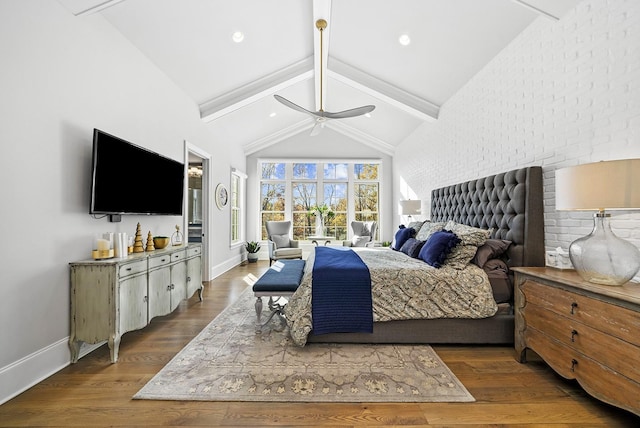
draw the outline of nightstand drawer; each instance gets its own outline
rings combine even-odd
[[[640,350],[637,346],[612,336],[572,319],[555,313],[533,304],[528,304],[524,309],[526,320],[526,329],[532,328],[543,332],[547,336],[588,357],[635,381],[640,383],[640,367],[637,363],[637,359],[640,354]]]
[[[529,347],[537,353],[559,374],[568,379],[576,379],[585,390],[598,398],[603,397],[618,406],[634,412],[640,408],[640,384],[601,364],[589,358],[532,328],[525,331],[525,338]]]
[[[528,303],[534,304],[571,319],[587,325],[597,326],[598,330],[621,339],[627,342],[640,346],[640,337],[637,333],[640,329],[640,319],[637,312],[583,295],[553,287],[549,287],[527,279],[522,286],[522,290]]]

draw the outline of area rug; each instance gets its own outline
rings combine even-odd
[[[227,308],[206,327],[133,397],[137,399],[221,401],[312,402],[469,402],[475,399],[428,345],[393,345],[325,344],[312,343],[300,348],[290,340],[286,326],[276,317],[263,327],[261,334],[256,332],[255,298],[249,287],[236,302]]]

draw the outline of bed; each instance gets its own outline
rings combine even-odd
[[[440,269],[435,269],[420,261],[392,249],[358,249],[358,254],[369,267],[371,274],[371,293],[373,297],[373,332],[313,334],[310,319],[314,256],[309,257],[300,286],[291,298],[285,310],[291,335],[296,344],[303,346],[306,342],[472,344],[511,344],[514,339],[514,322],[511,274],[506,275],[509,289],[506,298],[503,289],[499,300],[497,288],[505,286],[504,278],[493,281],[490,270],[470,262],[452,269],[445,265]],[[544,251],[542,171],[540,167],[527,167],[433,190],[431,196],[431,217],[428,226],[434,230],[456,227],[456,231],[463,239],[466,232],[478,234],[478,230],[484,231],[489,241],[509,241],[510,245],[496,262],[509,267],[524,266],[544,266]],[[398,316],[397,309],[388,309],[407,293],[410,301],[420,300],[419,292],[407,292],[414,281],[428,288],[429,298],[463,302],[452,310],[442,307],[442,300],[431,303],[425,302],[426,309],[417,308],[406,302],[399,302],[399,306],[407,307],[406,314]],[[448,279],[437,279],[435,271],[447,272]],[[405,281],[391,286],[391,276]],[[467,247],[474,242],[461,242]]]

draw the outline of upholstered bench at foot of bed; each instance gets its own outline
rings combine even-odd
[[[276,303],[277,299],[273,297],[290,297],[297,289],[301,282],[305,265],[305,260],[279,260],[270,267],[253,285],[253,290],[256,297],[255,308],[257,319],[256,327],[258,332],[261,332],[261,328],[273,318],[275,314],[282,316],[283,305]],[[262,324],[261,319],[263,306],[262,301],[262,297],[269,297],[269,309],[271,312],[267,320]]]

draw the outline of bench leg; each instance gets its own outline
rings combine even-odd
[[[257,332],[261,332],[261,326],[262,328],[261,320],[261,316],[263,307],[262,298],[257,296],[255,304],[255,309],[257,318],[257,322],[256,326]]]

